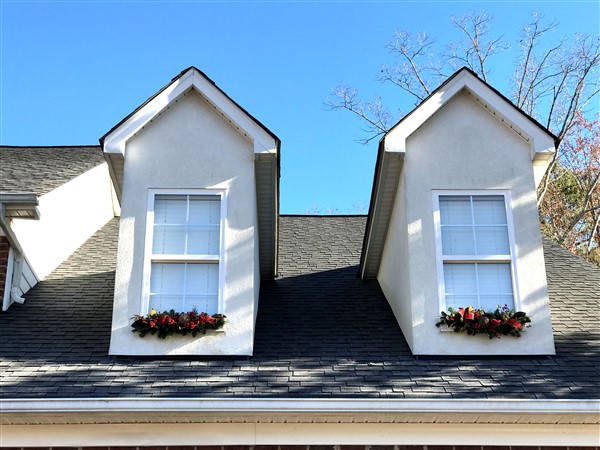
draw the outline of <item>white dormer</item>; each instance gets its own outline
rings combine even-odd
[[[192,67],[184,71],[105,135],[101,140],[121,205],[121,215],[110,355],[252,355],[255,319],[261,278],[272,278],[276,275],[279,160],[279,139],[230,98],[200,71]],[[174,336],[164,340],[149,335],[142,339],[131,331],[132,316],[147,314],[152,309],[185,312],[195,309],[201,312],[226,314],[228,322],[224,333],[208,334],[201,338]]]
[[[415,355],[554,354],[548,295],[536,200],[536,189],[555,151],[555,137],[468,69],[462,68],[387,133],[380,143],[371,207],[360,270],[363,278],[377,278]],[[532,326],[519,338],[506,337],[490,340],[484,336],[469,336],[440,330],[434,326],[442,310],[470,306],[491,310],[503,304],[526,313],[532,318]]]

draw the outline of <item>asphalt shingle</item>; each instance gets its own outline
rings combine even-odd
[[[280,278],[262,284],[256,329],[255,352],[253,357],[203,357],[180,359],[118,358],[108,357],[118,226],[117,218],[107,224],[52,274],[27,294],[27,302],[0,314],[0,396],[6,398],[159,397],[298,397],[425,398],[535,398],[558,399],[599,398],[600,356],[599,310],[600,269],[546,241],[545,250],[557,355],[540,357],[414,358],[376,281],[363,282],[356,276],[366,218],[361,216],[346,217],[284,216],[280,218]]]
[[[41,196],[57,188],[65,183],[104,162],[102,151],[99,146],[55,147],[22,147],[0,146],[0,192],[18,193],[25,192],[32,192]]]

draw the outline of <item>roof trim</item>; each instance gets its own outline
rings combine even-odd
[[[104,152],[124,154],[125,142],[178,97],[193,88],[200,93],[226,116],[240,127],[244,133],[250,135],[255,145],[255,153],[275,153],[280,139],[217,86],[215,82],[194,66],[190,66],[175,77],[169,83],[148,99],[105,134],[99,140]]]
[[[501,415],[513,413],[533,415],[536,421],[531,423],[547,423],[543,420],[544,415],[595,415],[597,423],[600,423],[600,417],[596,414],[600,407],[600,400],[588,399],[575,400],[505,399],[453,399],[449,400],[427,399],[352,399],[348,398],[330,399],[306,398],[307,399],[255,398],[239,398],[231,399],[209,398],[136,398],[60,399],[10,399],[0,400],[1,409],[7,415],[19,413],[131,412],[138,414],[146,412],[174,412],[279,413],[309,414],[314,413],[437,413],[470,413],[492,415],[496,414]],[[555,418],[549,423],[556,423]]]
[[[405,116],[384,135],[382,139],[385,145],[385,151],[395,151],[404,152],[406,148],[406,139],[456,95],[465,90],[474,95],[475,98],[494,114],[498,114],[504,119],[500,119],[516,132],[531,143],[532,161],[546,155],[552,156],[558,143],[558,138],[538,122],[513,104],[510,100],[486,82],[478,77],[478,75],[467,67],[463,67],[452,75],[415,108]]]

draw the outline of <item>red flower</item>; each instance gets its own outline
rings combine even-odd
[[[508,324],[512,326],[517,330],[519,330],[522,328],[522,324],[516,319],[512,318],[507,321]]]
[[[458,308],[458,313],[462,316],[464,317],[465,309],[463,308]]]
[[[165,325],[167,322],[169,318],[168,316],[164,315],[165,316],[161,316],[158,320],[157,318],[157,324],[160,325]]]
[[[500,325],[501,323],[502,322],[498,319],[491,319],[490,322],[490,326],[492,327],[496,327]]]
[[[465,311],[464,318],[466,320],[474,320],[474,313],[471,311],[467,311],[466,313]]]

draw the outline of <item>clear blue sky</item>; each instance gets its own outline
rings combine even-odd
[[[0,0],[0,89],[0,143],[6,145],[69,145],[98,144],[98,138],[185,68],[194,65],[211,77],[222,89],[282,139],[281,213],[303,213],[314,205],[336,209],[338,213],[351,213],[353,203],[369,204],[377,142],[365,146],[354,142],[361,135],[361,122],[345,111],[326,112],[322,106],[333,88],[341,83],[358,88],[366,100],[379,93],[393,111],[409,111],[413,104],[395,90],[376,81],[381,64],[393,62],[384,46],[396,29],[429,32],[443,45],[458,38],[448,16],[464,14],[475,8],[488,10],[495,18],[493,32],[504,33],[507,40],[513,41],[534,10],[560,22],[556,37],[571,37],[578,32],[599,34],[599,1],[490,2],[322,1],[24,1]],[[492,84],[507,95],[514,53],[509,53],[493,65]]]

